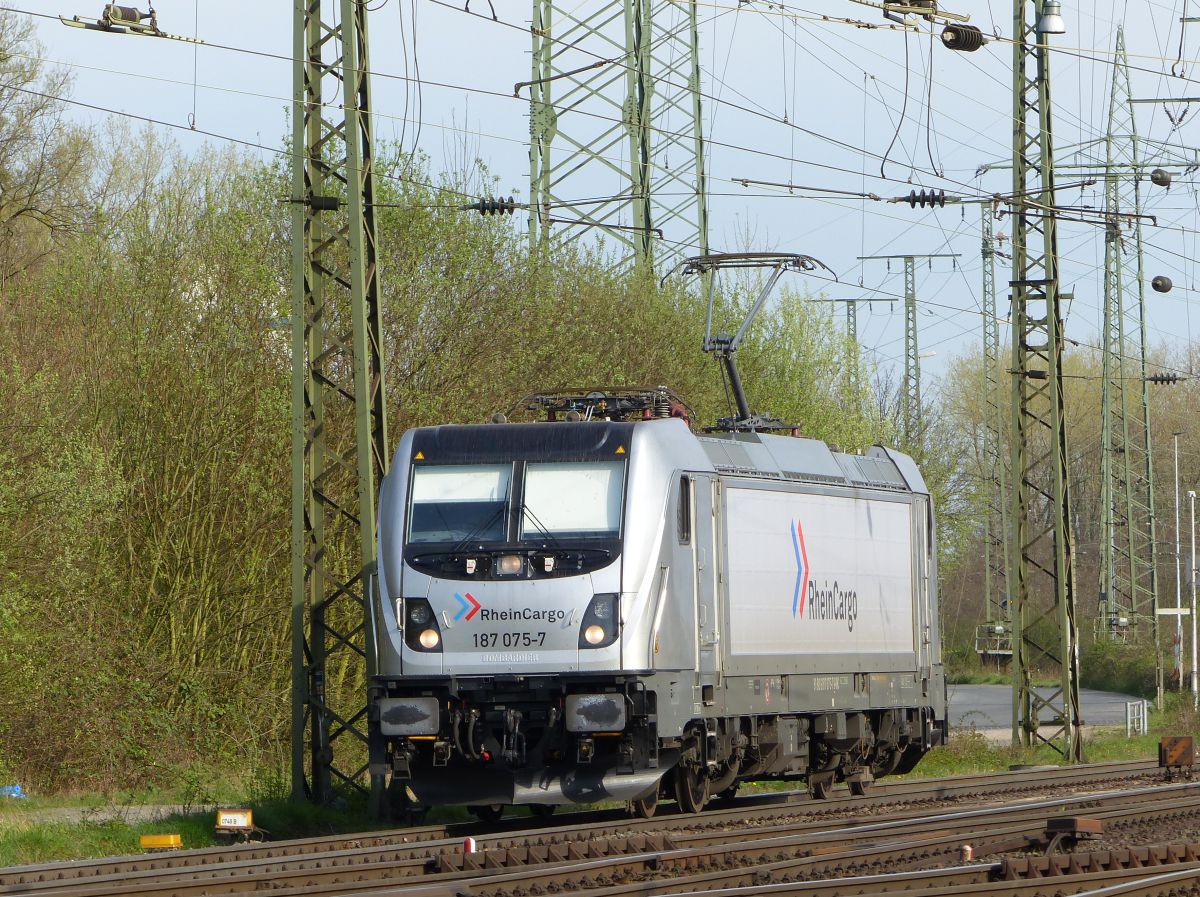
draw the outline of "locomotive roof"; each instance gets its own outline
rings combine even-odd
[[[814,439],[753,433],[706,434],[697,438],[717,471],[808,482],[871,487],[898,491],[928,493],[928,489],[913,460],[900,452],[879,446],[872,447],[864,456],[832,450],[826,443]]]
[[[714,469],[718,472],[822,484],[848,485],[905,492],[929,493],[924,480],[910,456],[876,445],[863,456],[835,451],[821,440],[747,432],[692,434],[683,421],[675,418],[637,422],[604,421],[506,424],[446,425],[410,430],[407,457],[434,463],[487,463],[518,456],[530,460],[585,460],[611,458],[640,443],[653,445],[682,469]],[[694,451],[697,443],[703,454]]]

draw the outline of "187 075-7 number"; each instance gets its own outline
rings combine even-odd
[[[533,632],[473,633],[474,647],[483,649],[499,647],[510,648],[523,648],[544,647],[546,636],[546,631]]]

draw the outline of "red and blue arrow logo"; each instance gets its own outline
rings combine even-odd
[[[802,526],[799,521],[794,521],[791,527],[791,535],[794,547],[797,572],[793,602],[793,616],[803,616],[809,572],[805,541]]]
[[[463,619],[470,620],[476,615],[481,608],[481,605],[469,592],[464,595],[456,593],[454,597],[460,603],[460,611],[455,615],[454,620],[458,621]]]

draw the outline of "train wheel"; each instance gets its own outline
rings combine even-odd
[[[902,752],[897,746],[879,750],[871,761],[871,772],[875,779],[890,775],[895,772],[901,761]]]
[[[851,795],[860,797],[866,794],[869,786],[869,782],[865,780],[856,778],[848,780],[848,787]]]
[[[500,804],[469,806],[468,810],[476,816],[481,821],[487,823],[494,823],[499,821],[503,814],[504,806]]]
[[[645,819],[652,818],[655,814],[657,808],[658,798],[658,789],[656,785],[655,789],[639,798],[633,799],[630,803],[631,812],[634,816]]]
[[[675,781],[676,785],[676,795],[681,811],[688,813],[697,813],[702,811],[709,796],[709,779],[702,768],[680,762],[676,767]]]
[[[831,777],[821,777],[821,778],[809,780],[808,789],[811,796],[814,800],[824,800],[828,798],[831,790],[832,782]]]
[[[555,811],[556,807],[552,804],[531,804],[529,807],[531,813],[534,817],[545,820],[551,818]]]

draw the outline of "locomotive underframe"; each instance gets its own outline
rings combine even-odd
[[[374,770],[391,774],[397,803],[405,806],[522,804],[547,805],[617,800],[652,808],[657,796],[675,798],[697,810],[711,797],[732,793],[740,781],[754,779],[803,780],[815,796],[824,797],[834,782],[846,781],[859,792],[875,778],[909,771],[926,751],[944,739],[944,726],[928,697],[931,688],[944,689],[943,682],[912,682],[912,675],[849,674],[850,693],[817,702],[830,677],[795,675],[768,678],[726,677],[718,687],[683,684],[689,674],[647,673],[451,677],[379,681],[373,688],[370,727]],[[406,699],[437,702],[436,733],[408,736],[383,734],[379,709]],[[563,708],[580,696],[608,697],[625,707],[619,727],[568,732]],[[910,706],[872,706],[868,688],[873,684],[885,691],[912,690]]]

